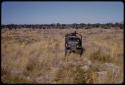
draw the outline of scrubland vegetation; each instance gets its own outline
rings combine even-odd
[[[60,84],[69,83],[73,84],[86,83],[92,83],[96,84],[101,83],[122,83],[123,81],[123,53],[123,29],[117,28],[106,29],[102,28],[86,29],[29,29],[25,28],[17,29],[8,29],[6,28],[1,30],[1,79],[3,83],[44,83]],[[72,53],[65,57],[64,44],[64,37],[66,33],[74,32],[75,30],[83,36],[83,46],[85,50],[82,55],[81,58],[78,54]]]

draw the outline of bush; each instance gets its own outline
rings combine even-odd
[[[76,67],[71,68],[70,66],[68,69],[66,69],[64,68],[59,70],[57,73],[55,81],[58,83],[66,83],[79,84],[83,84],[81,83],[85,84],[88,83],[92,83],[92,79],[90,75],[91,72],[86,72],[78,66]],[[75,68],[75,70],[73,69]]]
[[[102,52],[100,51],[102,50],[97,50],[97,51],[92,53],[90,56],[90,60],[94,61],[98,61],[103,63],[106,62],[111,62],[111,60],[112,60],[110,55],[109,54],[105,54]]]

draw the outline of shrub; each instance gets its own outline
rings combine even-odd
[[[102,50],[98,50],[94,52],[90,55],[90,60],[94,61],[98,61],[103,63],[106,62],[111,62],[111,60],[112,60],[110,55],[109,54],[105,54],[102,52],[100,51]]]

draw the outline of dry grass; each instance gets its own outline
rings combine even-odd
[[[123,81],[123,30],[121,29],[77,29],[76,31],[81,34],[82,34],[83,38],[83,45],[85,49],[85,51],[81,57],[77,54],[71,54],[66,57],[64,55],[64,37],[66,33],[69,33],[74,31],[75,29],[44,29],[37,29],[33,30],[23,28],[25,29],[10,30],[6,29],[2,29],[1,44],[1,60],[2,58],[1,67],[1,74],[2,82],[5,83],[101,83],[99,82],[106,83],[122,83]],[[101,77],[98,75],[102,75],[104,74],[100,72],[102,72],[106,70],[100,66],[102,66],[106,63],[111,63],[119,67],[120,73],[116,79],[111,78],[113,77],[112,71],[104,72],[104,73],[109,75],[107,76],[109,77],[105,76],[105,81],[100,81]],[[80,67],[88,68],[89,67],[90,68],[86,71]]]

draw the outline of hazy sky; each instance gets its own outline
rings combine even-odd
[[[3,2],[2,5],[2,24],[45,24],[58,23],[56,22],[63,23],[67,23],[65,24],[74,23],[101,23],[114,22],[118,22],[123,21],[123,3],[121,2],[101,2],[75,2],[67,2],[65,1],[61,2],[46,2],[48,1],[40,2],[21,2],[17,1],[19,2]]]

